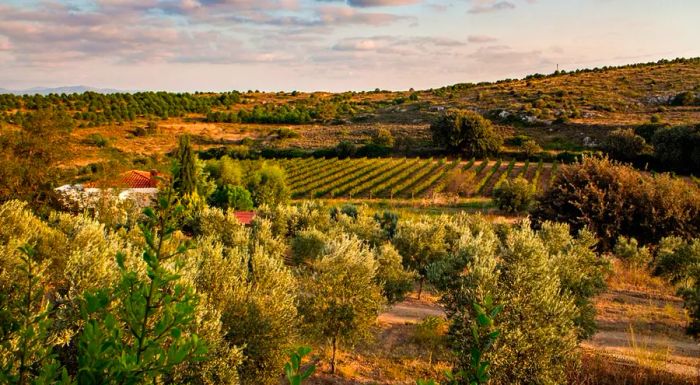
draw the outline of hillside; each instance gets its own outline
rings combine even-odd
[[[632,127],[655,120],[672,124],[700,123],[700,107],[691,100],[690,105],[673,105],[675,96],[685,92],[697,95],[700,91],[700,58],[635,65],[543,75],[532,75],[524,79],[474,84],[459,84],[432,90],[393,92],[377,90],[369,92],[325,93],[280,92],[276,93],[246,92],[180,94],[169,93],[99,94],[91,92],[71,95],[26,96],[0,95],[0,109],[4,117],[1,130],[7,130],[21,122],[22,113],[52,105],[67,110],[76,122],[76,129],[71,132],[69,165],[86,165],[110,160],[129,165],[134,161],[143,162],[148,158],[161,156],[174,148],[176,137],[183,133],[190,133],[200,149],[238,145],[254,150],[264,148],[314,150],[330,148],[344,140],[359,145],[369,142],[380,127],[389,130],[396,140],[390,154],[431,156],[435,153],[428,129],[430,121],[442,111],[453,107],[477,110],[493,120],[508,138],[523,135],[531,136],[546,150],[554,154],[561,151],[580,151],[601,142],[610,130],[619,127]],[[157,130],[144,130],[149,121],[156,122]]]

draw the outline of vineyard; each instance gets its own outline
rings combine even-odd
[[[538,189],[546,189],[558,165],[539,162],[517,162],[513,160],[467,160],[441,158],[437,159],[405,158],[370,158],[348,159],[305,158],[274,161],[286,171],[293,198],[299,199],[310,198],[415,198],[431,197],[437,194],[452,192],[449,187],[454,175],[470,175],[467,179],[469,196],[490,196],[494,188],[500,181],[521,176],[536,184]]]

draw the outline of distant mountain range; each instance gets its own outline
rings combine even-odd
[[[64,94],[91,92],[101,93],[105,94],[123,92],[130,92],[113,89],[100,88],[78,85],[79,86],[49,87],[35,87],[27,89],[15,90],[0,88],[0,94],[14,94],[18,95],[29,94],[38,94],[45,95],[53,93],[57,94],[66,93]]]

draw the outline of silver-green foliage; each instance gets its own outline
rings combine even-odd
[[[179,280],[179,270],[183,265],[181,259],[189,246],[183,243],[173,246],[171,241],[176,229],[174,225],[179,208],[174,203],[169,192],[159,198],[157,212],[148,208],[145,212],[147,219],[141,226],[145,242],[142,258],[146,265],[146,278],[133,270],[127,268],[124,254],[116,254],[121,278],[116,286],[85,292],[81,311],[85,324],[80,338],[78,361],[78,381],[82,384],[138,384],[151,382],[155,383],[170,375],[176,366],[189,362],[206,360],[207,346],[196,334],[196,309],[198,298],[192,288]]]
[[[341,235],[329,240],[320,257],[311,263],[302,277],[298,303],[307,335],[329,344],[332,350],[331,371],[335,372],[335,353],[339,343],[353,342],[367,335],[372,324],[385,304],[385,300],[381,293],[381,288],[375,281],[378,265],[371,251],[357,237]]]
[[[465,370],[471,367],[471,351],[476,347],[470,326],[479,316],[472,304],[484,302],[490,296],[494,302],[504,306],[499,321],[500,337],[484,359],[491,363],[491,372],[495,383],[522,384],[559,384],[565,382],[565,369],[569,363],[575,362],[578,339],[588,333],[582,323],[584,314],[589,319],[592,308],[588,299],[602,288],[604,266],[590,249],[592,242],[588,234],[573,239],[568,233],[568,227],[546,224],[544,229],[536,233],[527,221],[517,226],[501,230],[499,236],[494,227],[475,218],[464,222],[460,237],[445,258],[428,267],[428,275],[436,286],[444,291],[443,302],[451,324],[449,335],[452,347],[457,354],[456,370]]]

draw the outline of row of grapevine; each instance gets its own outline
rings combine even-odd
[[[398,160],[392,160],[385,162],[379,167],[375,168],[361,177],[353,180],[338,188],[336,190],[332,196],[344,196],[346,195],[351,197],[361,190],[366,183],[376,180],[379,176],[387,174],[389,172],[394,168],[401,163],[405,163],[406,159],[400,159]]]
[[[381,161],[371,161],[367,166],[350,173],[339,179],[337,179],[332,183],[327,184],[324,188],[317,190],[314,196],[316,197],[320,197],[330,193],[331,197],[340,196],[346,191],[349,186],[353,186],[357,181],[364,180],[368,175],[372,175],[378,170],[386,170],[387,166],[391,166],[391,161],[387,162]]]
[[[367,157],[353,161],[344,161],[338,166],[327,172],[321,174],[310,182],[304,185],[301,189],[297,190],[294,194],[298,196],[305,196],[309,195],[313,197],[319,193],[319,190],[323,190],[325,186],[334,183],[335,181],[355,172],[367,166],[371,161]]]
[[[481,178],[474,189],[477,195],[481,195],[485,187],[488,182],[493,176],[493,175],[497,173],[500,168],[502,161],[500,158],[489,170],[484,178]]]
[[[373,196],[377,196],[379,191],[384,191],[387,187],[392,185],[392,181],[401,177],[411,170],[412,167],[417,164],[419,158],[410,159],[404,159],[385,173],[356,186],[347,193],[350,197],[368,194],[369,198]]]
[[[465,162],[459,159],[381,158],[340,159],[336,158],[298,158],[273,161],[287,171],[289,184],[294,198],[332,198],[336,197],[403,198],[415,198],[428,196],[443,192],[453,176],[465,171],[474,175],[471,189],[474,195],[490,195],[494,187],[503,180],[522,177],[536,184],[539,190],[548,188],[551,179],[557,169],[557,164],[548,165],[540,161],[536,164],[528,162],[518,163],[514,160],[500,160],[494,161],[471,159]]]

